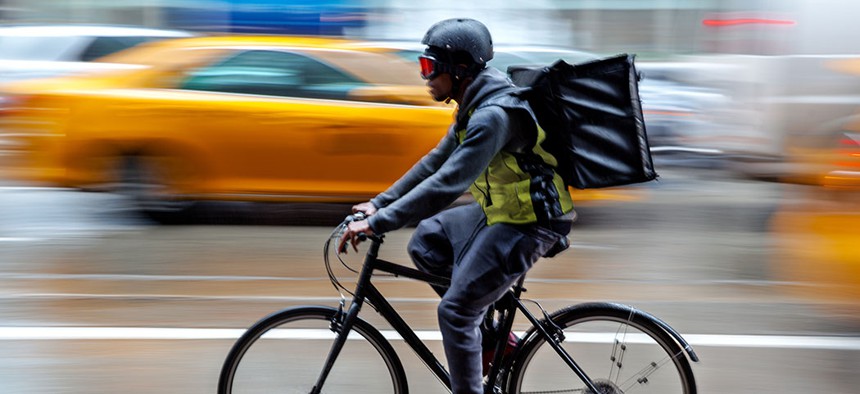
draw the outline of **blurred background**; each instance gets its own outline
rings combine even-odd
[[[560,58],[577,63],[621,53],[635,53],[646,125],[659,180],[647,184],[573,192],[578,215],[569,252],[538,264],[529,276],[536,298],[550,310],[582,301],[609,300],[631,304],[659,316],[686,336],[703,361],[693,366],[702,393],[857,393],[860,358],[860,110],[860,3],[849,0],[615,0],[436,2],[349,0],[0,0],[0,351],[0,392],[14,393],[214,392],[221,361],[242,329],[269,313],[294,304],[336,304],[339,299],[325,275],[320,248],[331,230],[353,205],[382,191],[442,138],[454,108],[430,100],[416,64],[422,35],[436,20],[468,16],[483,21],[493,34],[497,52],[492,66],[547,65]],[[435,295],[427,287],[407,286],[388,292],[416,329],[435,330]],[[399,343],[413,393],[445,392],[415,357]],[[390,260],[408,262],[404,249],[412,227],[390,234],[384,252]]]

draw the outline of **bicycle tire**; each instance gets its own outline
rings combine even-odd
[[[280,311],[260,320],[248,329],[232,347],[222,367],[218,387],[218,394],[295,393],[310,393],[318,377],[336,335],[330,328],[330,323],[338,310],[327,307],[296,307]],[[394,349],[381,333],[364,320],[357,319],[342,350],[325,382],[322,393],[384,393],[407,394],[408,389],[405,372],[402,363]]]
[[[690,362],[678,342],[651,317],[624,305],[608,303],[586,303],[565,308],[550,315],[551,321],[563,330],[565,339],[562,343],[563,347],[604,394],[638,393],[687,394],[697,394],[696,384]],[[507,379],[506,392],[520,394],[553,394],[571,392],[593,394],[537,331],[533,326],[525,335],[514,357]]]

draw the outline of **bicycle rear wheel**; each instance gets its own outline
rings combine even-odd
[[[297,307],[278,312],[263,319],[250,328],[234,345],[227,357],[221,371],[218,390],[219,394],[297,393],[311,393],[322,369],[336,335],[331,328],[336,309],[324,307]],[[401,361],[388,341],[367,322],[357,319],[320,393],[362,393],[383,394],[408,392],[405,374]]]
[[[682,394],[696,394],[696,386],[690,363],[681,347],[666,331],[653,321],[630,308],[608,303],[575,305],[552,314],[552,320],[563,332],[564,339],[561,345],[604,394],[641,393]],[[592,393],[542,336],[531,330],[526,336],[514,360],[508,379],[507,392],[527,394],[548,393]]]

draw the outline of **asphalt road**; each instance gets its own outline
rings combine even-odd
[[[322,243],[348,206],[208,204],[187,224],[164,226],[140,218],[115,196],[0,182],[0,355],[0,393],[213,393],[222,359],[241,330],[268,313],[295,304],[336,305],[339,296],[327,280],[322,263]],[[774,241],[773,216],[801,197],[791,186],[736,179],[718,170],[699,169],[692,171],[665,171],[660,181],[641,187],[619,201],[582,204],[572,237],[573,249],[556,258],[541,261],[529,274],[529,295],[550,310],[581,301],[608,300],[631,304],[663,318],[690,340],[702,361],[693,367],[702,393],[857,393],[860,386],[860,321],[856,317],[857,300],[808,296],[819,284],[785,272]],[[427,288],[405,280],[385,280],[381,288],[416,329],[435,331],[435,295]],[[445,392],[417,359],[405,348],[402,354],[413,393]],[[391,261],[407,261],[404,250],[411,228],[389,234],[382,253]],[[365,316],[372,322],[379,322],[372,312]]]

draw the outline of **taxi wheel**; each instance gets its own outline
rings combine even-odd
[[[181,221],[190,211],[195,202],[183,199],[181,195],[175,192],[175,183],[170,179],[176,179],[175,175],[171,176],[171,158],[162,156],[136,155],[123,157],[120,167],[120,182],[118,186],[118,192],[129,200],[137,210],[146,216],[159,222],[166,223]]]

